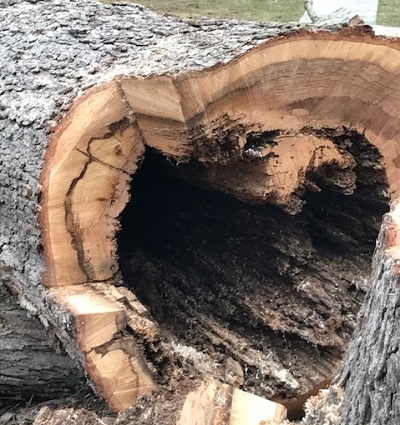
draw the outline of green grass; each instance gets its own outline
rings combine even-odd
[[[303,0],[197,0],[143,0],[135,1],[131,0],[131,2],[140,3],[153,10],[160,13],[165,13],[186,18],[211,17],[220,18],[233,18],[249,20],[286,22],[291,21],[298,21],[304,11],[303,4]],[[107,3],[111,0],[103,0]]]
[[[381,25],[394,26],[400,27],[400,0],[380,0],[378,10],[377,23]]]
[[[304,12],[303,4],[303,0],[192,0],[120,0],[134,3],[138,2],[155,11],[161,13],[169,14],[185,18],[196,18],[200,17],[221,18],[231,18],[275,22],[297,22]],[[381,25],[396,26],[400,27],[400,0],[380,0],[378,10],[377,23]],[[113,0],[102,0],[107,3]]]

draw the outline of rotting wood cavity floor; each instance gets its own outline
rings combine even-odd
[[[334,370],[345,349],[355,325],[356,316],[368,285],[370,262],[382,215],[388,210],[385,176],[379,164],[381,156],[362,136],[353,133],[332,139],[342,148],[347,148],[356,159],[357,191],[349,197],[325,188],[319,193],[306,193],[304,210],[294,217],[273,206],[251,206],[221,193],[204,190],[173,177],[173,166],[155,151],[148,150],[140,169],[133,177],[130,202],[122,215],[122,228],[118,237],[119,255],[125,283],[149,309],[176,353],[181,356],[188,370],[193,366],[193,374],[203,367],[205,375],[217,371],[219,378],[259,395],[277,400],[293,398],[328,378],[327,371]]]

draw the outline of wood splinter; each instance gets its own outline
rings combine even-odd
[[[286,408],[282,405],[238,389],[226,384],[223,384],[217,381],[212,381],[208,383],[204,383],[196,390],[188,395],[185,402],[177,425],[270,425],[281,424],[286,417]]]

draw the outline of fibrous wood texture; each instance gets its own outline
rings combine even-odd
[[[52,326],[71,356],[82,362],[98,390],[115,410],[122,410],[135,402],[137,398],[171,379],[183,349],[167,341],[149,311],[127,289],[114,286],[120,282],[116,240],[120,214],[129,199],[130,176],[136,171],[146,149],[157,150],[174,163],[188,163],[176,170],[179,177],[229,194],[249,203],[270,203],[293,215],[300,212],[307,196],[329,189],[344,196],[353,195],[379,209],[399,192],[400,172],[397,133],[400,122],[400,41],[376,38],[367,27],[308,28],[227,21],[206,21],[186,22],[156,15],[139,6],[117,5],[106,6],[88,1],[33,0],[22,3],[8,1],[0,6],[0,21],[2,74],[0,107],[2,155],[0,159],[0,271],[19,295],[19,302]],[[336,318],[325,321],[313,337],[318,320],[311,314],[311,330],[297,326],[303,319],[285,311],[281,293],[282,313],[268,311],[261,326],[305,340],[306,352],[319,352],[320,345],[337,354],[326,360],[318,379],[326,379],[336,366],[354,324],[364,274],[359,283],[343,278],[337,288],[355,286],[355,297],[346,293],[334,308],[346,310],[346,327]],[[270,393],[279,396],[279,388],[308,393],[319,381],[305,385],[306,373],[295,376],[289,365],[282,362],[287,345],[280,351],[268,346],[263,374]],[[323,304],[328,291],[318,272],[316,281],[305,280],[291,289],[305,294],[306,303]],[[277,266],[277,274],[284,279],[294,270],[290,261]],[[343,240],[343,233],[332,226],[327,231],[331,240]],[[364,220],[357,237],[378,225]],[[291,257],[306,267],[308,259],[292,250]],[[344,220],[349,229],[354,223],[349,215]],[[350,270],[363,270],[366,262],[362,262]],[[334,288],[330,299],[339,298]],[[220,364],[210,369],[218,373]],[[227,340],[216,338],[216,345]]]
[[[286,410],[284,406],[256,396],[225,384],[218,382],[209,382],[201,386],[195,391],[189,394],[186,399],[179,419],[176,425],[201,425],[205,423],[216,425],[257,425],[268,422],[280,424],[286,417]]]
[[[202,190],[170,176],[177,170],[148,154],[132,183],[132,200],[123,215],[122,224],[124,230],[119,237],[119,249],[125,280],[158,321],[174,338],[173,351],[185,353],[184,347],[196,347],[199,363],[219,366],[221,379],[232,379],[245,389],[265,397],[290,398],[310,391],[333,373],[346,346],[368,281],[370,258],[375,240],[374,220],[379,220],[384,210],[381,205],[374,206],[360,199],[360,190],[350,197],[330,192],[314,195],[301,213],[291,216],[273,207],[247,205],[223,194]],[[236,370],[224,372],[229,360],[237,365]]]

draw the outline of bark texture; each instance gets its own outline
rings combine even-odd
[[[266,39],[286,30],[281,26],[272,27],[266,24],[217,21],[189,23],[158,15],[138,5],[108,5],[87,1],[44,1],[2,2],[0,33],[3,41],[0,48],[2,76],[1,87],[0,128],[3,151],[0,161],[1,185],[0,260],[6,272],[10,272],[21,282],[26,281],[26,297],[32,296],[38,303],[43,272],[45,267],[37,218],[42,187],[39,182],[45,152],[51,132],[51,128],[69,108],[73,99],[81,92],[102,80],[109,79],[118,74],[144,75],[156,72],[160,74],[185,69],[200,69],[230,59]]]
[[[51,342],[51,337],[38,319],[28,315],[26,310],[18,305],[14,296],[8,291],[3,282],[0,282],[0,372],[0,401],[32,400],[42,400],[60,398],[76,394],[87,387],[86,380],[82,371],[77,368],[77,364],[65,353],[55,337]]]
[[[337,383],[345,388],[341,420],[342,424],[368,423],[397,424],[400,419],[400,337],[399,333],[400,321],[400,311],[399,242],[398,235],[400,222],[399,217],[400,209],[397,201],[391,214],[386,216],[383,223],[381,233],[377,241],[377,247],[373,262],[371,280],[372,286],[362,311],[358,327],[355,333],[339,375]]]
[[[43,239],[49,231],[45,226],[40,227],[37,217],[40,213],[43,186],[40,181],[47,146],[55,125],[65,114],[74,99],[90,87],[121,74],[142,76],[153,73],[176,72],[183,69],[201,69],[232,58],[268,38],[285,31],[284,27],[264,24],[217,21],[184,22],[155,14],[138,5],[108,5],[87,1],[32,1],[25,2],[3,1],[0,6],[0,32],[2,40],[0,51],[2,77],[0,84],[0,128],[2,152],[0,164],[0,269],[2,277],[19,296],[19,302],[46,323],[51,324],[71,356],[85,363],[76,345],[76,325],[73,313],[42,287],[43,275],[46,268],[43,247]],[[115,262],[110,270],[112,277],[117,270]]]
[[[385,215],[373,259],[371,279],[371,287],[359,317],[358,324],[340,370],[334,380],[334,386],[321,400],[313,402],[305,422],[309,424],[348,425],[385,424],[390,425],[398,424],[400,420],[400,338],[399,334],[400,316],[399,237],[399,221],[400,207],[397,200],[390,213]]]

